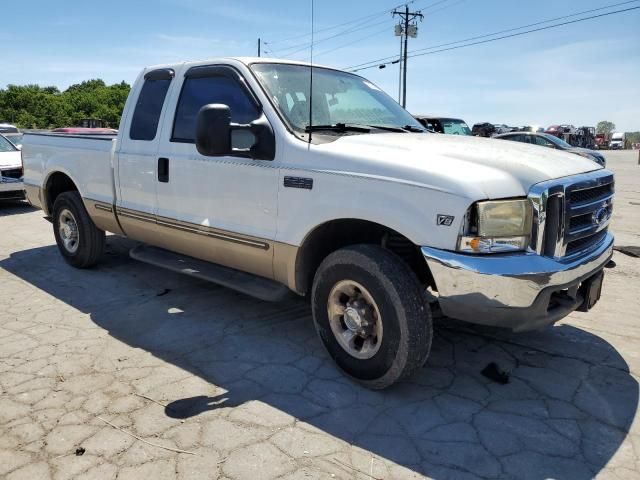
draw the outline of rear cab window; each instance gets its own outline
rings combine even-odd
[[[156,137],[163,105],[172,80],[175,76],[173,69],[159,69],[147,73],[135,107],[130,129],[129,136],[131,140],[153,141]]]

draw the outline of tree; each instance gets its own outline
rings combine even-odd
[[[0,89],[0,119],[14,123],[21,128],[48,128],[77,126],[83,118],[99,118],[105,121],[108,126],[118,128],[120,117],[131,86],[124,82],[108,86],[101,79],[93,79],[71,86],[62,93],[54,86],[41,87],[37,85],[8,85],[6,89]]]
[[[614,123],[609,121],[599,121],[596,128],[597,133],[602,134],[609,135],[614,131],[616,127]]]

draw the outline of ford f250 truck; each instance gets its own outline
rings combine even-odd
[[[379,88],[362,77],[334,69],[263,58],[227,58],[200,62],[149,67],[140,74],[127,101],[117,136],[29,134],[24,137],[25,186],[29,201],[49,216],[61,255],[72,266],[85,269],[99,262],[107,231],[141,242],[130,252],[132,258],[222,284],[265,300],[278,300],[291,292],[310,297],[315,327],[328,353],[347,374],[370,388],[385,388],[425,364],[432,340],[431,298],[437,298],[441,311],[449,317],[522,331],[548,326],[577,309],[587,310],[599,299],[604,267],[612,255],[613,238],[608,230],[614,192],[614,174],[591,161],[566,153],[500,140],[431,134]]]

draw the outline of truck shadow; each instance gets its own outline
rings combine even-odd
[[[585,479],[595,477],[609,462],[627,436],[638,405],[638,385],[621,355],[602,338],[568,325],[536,333],[515,335],[495,330],[462,326],[445,319],[439,322],[428,365],[407,381],[383,392],[371,392],[348,381],[333,365],[316,338],[308,306],[300,299],[274,305],[251,299],[226,289],[134,262],[126,255],[133,242],[109,236],[107,255],[98,269],[86,271],[73,270],[62,261],[54,245],[15,253],[0,262],[0,267],[84,313],[115,338],[200,377],[223,393],[213,396],[206,394],[169,399],[164,415],[185,420],[212,410],[240,406],[253,401],[261,402],[348,443],[412,471],[438,479],[492,477]],[[510,382],[504,385],[490,381],[479,373],[491,361],[510,372]]]
[[[0,217],[8,216],[13,215],[18,215],[30,213],[36,210],[35,208],[31,206],[28,202],[24,201],[16,200],[0,200]]]

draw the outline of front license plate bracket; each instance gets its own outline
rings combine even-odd
[[[582,283],[580,289],[584,299],[577,311],[587,312],[597,303],[600,298],[601,294],[604,275],[604,271],[602,270],[597,273],[583,282]]]

